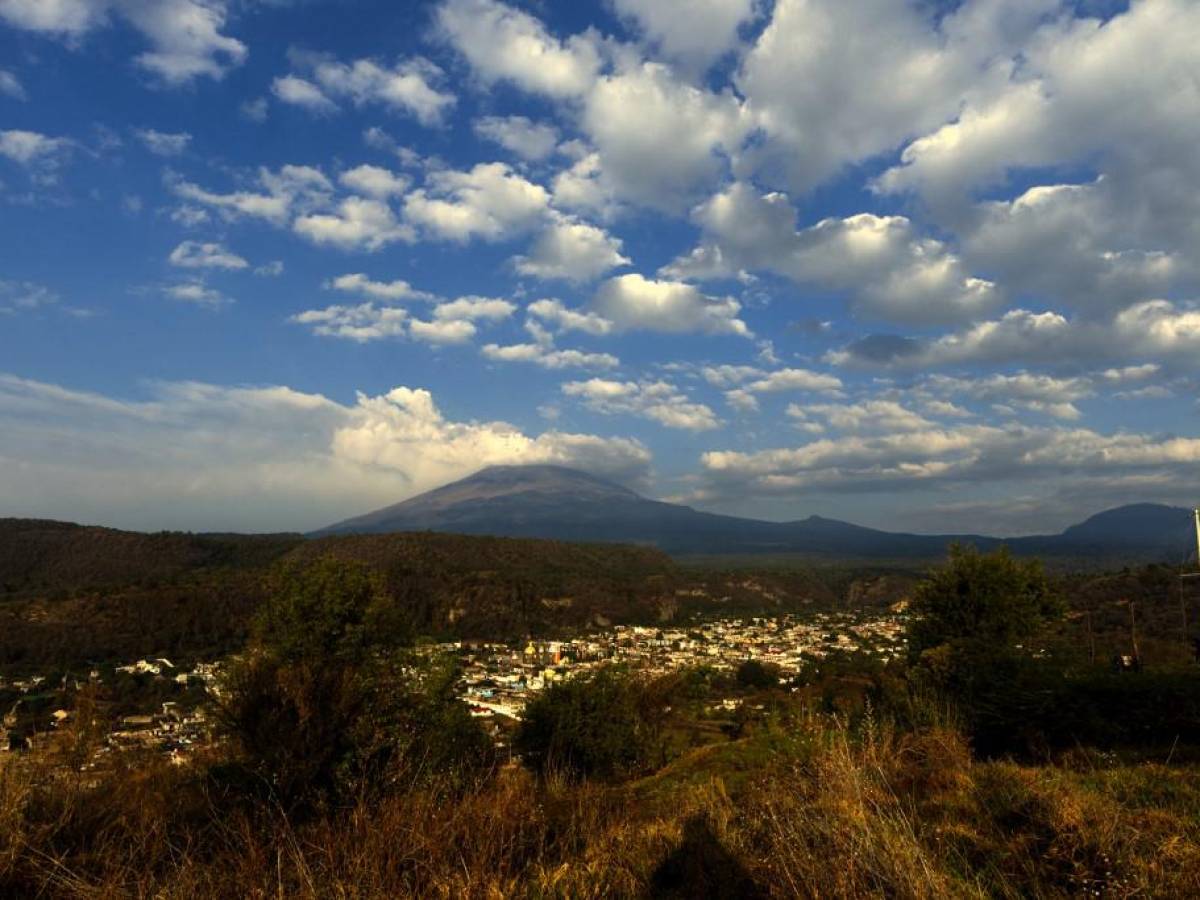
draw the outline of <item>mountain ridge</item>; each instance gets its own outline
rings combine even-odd
[[[1057,533],[1007,538],[970,533],[924,534],[886,531],[820,516],[777,522],[707,512],[684,505],[646,498],[623,486],[579,470],[557,465],[493,466],[410,499],[320,529],[309,536],[402,531],[430,531],[468,534],[650,544],[674,555],[741,554],[797,554],[823,557],[908,558],[940,555],[951,542],[971,543],[985,550],[1004,544],[1021,555],[1109,555],[1158,561],[1181,561],[1189,550],[1190,511],[1181,507],[1139,503],[1101,511]]]

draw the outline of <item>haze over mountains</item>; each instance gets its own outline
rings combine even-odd
[[[1004,542],[1017,553],[1031,555],[1141,559],[1179,563],[1193,550],[1191,513],[1188,509],[1152,504],[1135,504],[1101,512],[1057,534],[1008,538],[971,534],[924,535],[888,532],[816,516],[790,522],[773,522],[702,512],[686,506],[645,498],[628,489],[580,471],[554,465],[492,466],[461,480],[410,499],[321,529],[317,535],[403,531],[430,531],[583,541],[618,541],[651,544],[671,554],[797,554],[824,557],[871,558],[939,557],[951,541],[965,541],[986,549]]]

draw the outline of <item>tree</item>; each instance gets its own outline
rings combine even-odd
[[[772,688],[778,685],[780,677],[780,670],[778,666],[751,659],[741,662],[736,672],[736,678],[739,685],[749,688],[763,690]]]
[[[593,777],[612,779],[634,775],[648,767],[656,746],[658,710],[648,709],[639,686],[627,673],[614,667],[604,667],[586,675],[580,675],[552,685],[526,706],[522,722],[514,736],[514,746],[527,766],[540,774],[554,772],[576,778]]]
[[[1009,653],[1017,643],[1027,640],[1048,620],[1061,614],[1061,603],[1051,589],[1040,561],[1015,559],[1005,546],[992,553],[982,554],[973,546],[953,545],[945,566],[934,569],[916,589],[910,608],[912,617],[908,633],[909,651],[915,657],[942,646],[965,648],[977,654]]]
[[[254,620],[251,642],[243,656],[229,668],[217,707],[217,720],[236,746],[244,763],[268,783],[277,797],[289,805],[354,796],[432,774],[487,769],[493,761],[491,742],[452,691],[459,672],[453,666],[431,665],[404,652],[409,633],[403,616],[376,573],[362,564],[326,558],[304,567],[285,568],[273,577],[270,596]]]

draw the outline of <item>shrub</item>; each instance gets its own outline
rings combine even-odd
[[[522,722],[514,736],[514,746],[527,766],[539,774],[558,773],[572,778],[589,777],[612,779],[638,774],[648,768],[656,747],[658,731],[654,706],[644,702],[645,692],[628,673],[613,667],[606,667],[552,685],[526,706]]]
[[[780,678],[780,670],[778,666],[761,662],[757,660],[750,659],[741,663],[736,672],[736,680],[740,686],[755,689],[768,689],[778,685]]]
[[[362,564],[324,558],[302,569],[288,569],[276,577],[273,593],[255,620],[252,642],[245,656],[230,667],[217,706],[217,721],[234,743],[244,764],[288,806],[325,800],[337,801],[435,773],[474,776],[487,771],[493,763],[491,741],[452,693],[459,672],[449,665],[423,663],[402,652],[407,630],[380,580]]]

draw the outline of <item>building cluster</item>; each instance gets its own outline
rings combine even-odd
[[[818,613],[801,618],[788,616],[695,622],[686,627],[619,626],[567,640],[530,641],[521,646],[481,642],[459,642],[437,645],[428,651],[458,653],[464,668],[461,697],[477,716],[519,718],[527,699],[555,681],[606,663],[622,663],[652,676],[683,667],[702,666],[731,671],[749,659],[777,666],[785,678],[835,652],[862,652],[886,661],[903,652],[904,623],[900,616],[889,614],[874,617],[853,613]]]
[[[463,665],[459,696],[477,717],[518,720],[528,699],[555,682],[606,664],[620,663],[652,676],[687,667],[703,666],[732,672],[749,659],[776,666],[783,677],[793,676],[808,664],[818,664],[832,653],[865,653],[885,662],[903,652],[904,617],[893,613],[876,615],[849,612],[704,621],[669,627],[620,625],[562,640],[530,640],[514,644],[481,641],[434,644],[421,647],[422,654],[454,654]],[[222,664],[202,661],[184,669],[161,657],[115,666],[111,679],[138,678],[178,691],[157,691],[155,706],[115,719],[101,754],[132,747],[161,751],[181,761],[192,748],[209,740],[210,726],[200,698],[216,689]],[[100,686],[107,678],[95,669],[86,678],[58,684],[40,676],[7,681],[0,677],[0,687],[18,698],[3,718],[5,732],[2,749],[23,749],[47,739],[78,713],[55,703],[89,685]],[[181,690],[203,685],[203,692]]]
[[[100,669],[92,669],[86,680],[62,678],[61,683],[48,682],[43,675],[7,681],[0,675],[0,687],[16,694],[17,698],[1,719],[0,750],[28,749],[50,739],[55,731],[74,720],[80,710],[46,703],[49,698],[64,698],[68,693],[76,695],[87,686],[98,687],[106,682]],[[139,748],[160,751],[181,762],[191,748],[209,739],[209,722],[202,704],[168,700],[159,702],[153,709],[119,717],[113,720],[104,744],[97,752],[101,756],[118,749]],[[214,685],[221,668],[220,663],[199,662],[188,668],[177,667],[167,658],[140,660],[113,668],[112,679],[124,676],[146,676],[158,681],[170,681],[175,687],[201,686],[207,691]]]

